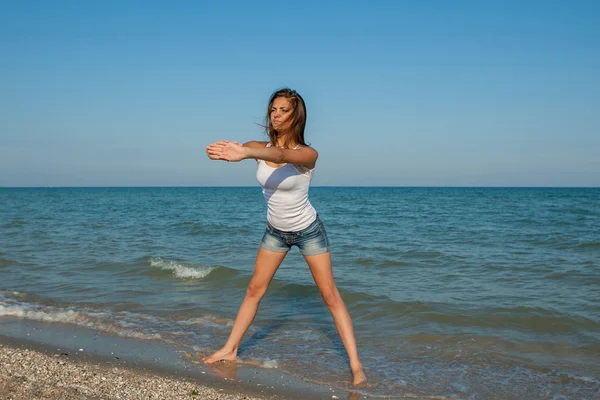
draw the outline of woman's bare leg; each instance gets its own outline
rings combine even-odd
[[[346,306],[340,295],[335,283],[332,271],[330,252],[312,256],[304,256],[307,262],[315,282],[321,293],[324,301],[331,313],[334,319],[336,327],[348,354],[353,375],[353,384],[357,385],[366,381],[366,377],[364,373],[362,365],[359,358],[351,319]]]
[[[205,363],[213,363],[220,360],[236,360],[238,348],[242,338],[255,317],[260,301],[265,294],[274,275],[287,253],[281,252],[271,252],[260,247],[257,256],[253,275],[247,289],[245,297],[240,307],[228,340],[222,348],[210,356],[203,359]]]

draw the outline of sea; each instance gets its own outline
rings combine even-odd
[[[335,280],[352,318],[360,356],[370,383],[361,392],[374,397],[473,399],[600,399],[600,188],[404,187],[312,187],[309,196],[329,235]],[[0,188],[0,318],[18,318],[70,327],[82,327],[150,343],[175,344],[206,355],[224,345],[253,271],[256,253],[266,226],[266,206],[259,186],[241,187]],[[297,248],[292,249],[276,274],[238,353],[241,361],[329,387],[347,388],[351,379],[348,359],[331,317]]]

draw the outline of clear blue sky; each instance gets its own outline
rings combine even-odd
[[[256,185],[254,161],[231,164],[207,160],[204,146],[219,139],[244,141],[265,138],[260,128],[270,93],[286,85],[299,91],[306,100],[308,112],[306,138],[321,153],[313,185],[506,186],[600,186],[600,1],[331,1],[236,1],[22,1],[0,1],[0,186],[137,186]]]

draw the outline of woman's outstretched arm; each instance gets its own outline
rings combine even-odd
[[[259,159],[275,163],[287,163],[303,165],[310,169],[314,168],[318,157],[317,151],[310,147],[306,146],[294,150],[275,147],[265,147],[263,143],[259,142],[249,142],[242,146],[236,142],[221,141],[212,144],[207,147],[207,155],[212,159],[216,159],[228,161],[240,161],[246,159]]]

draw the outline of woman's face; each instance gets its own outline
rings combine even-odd
[[[273,127],[276,131],[283,131],[289,128],[292,121],[291,117],[293,112],[292,104],[290,100],[284,97],[278,97],[273,100],[270,112],[270,117],[271,123]]]

